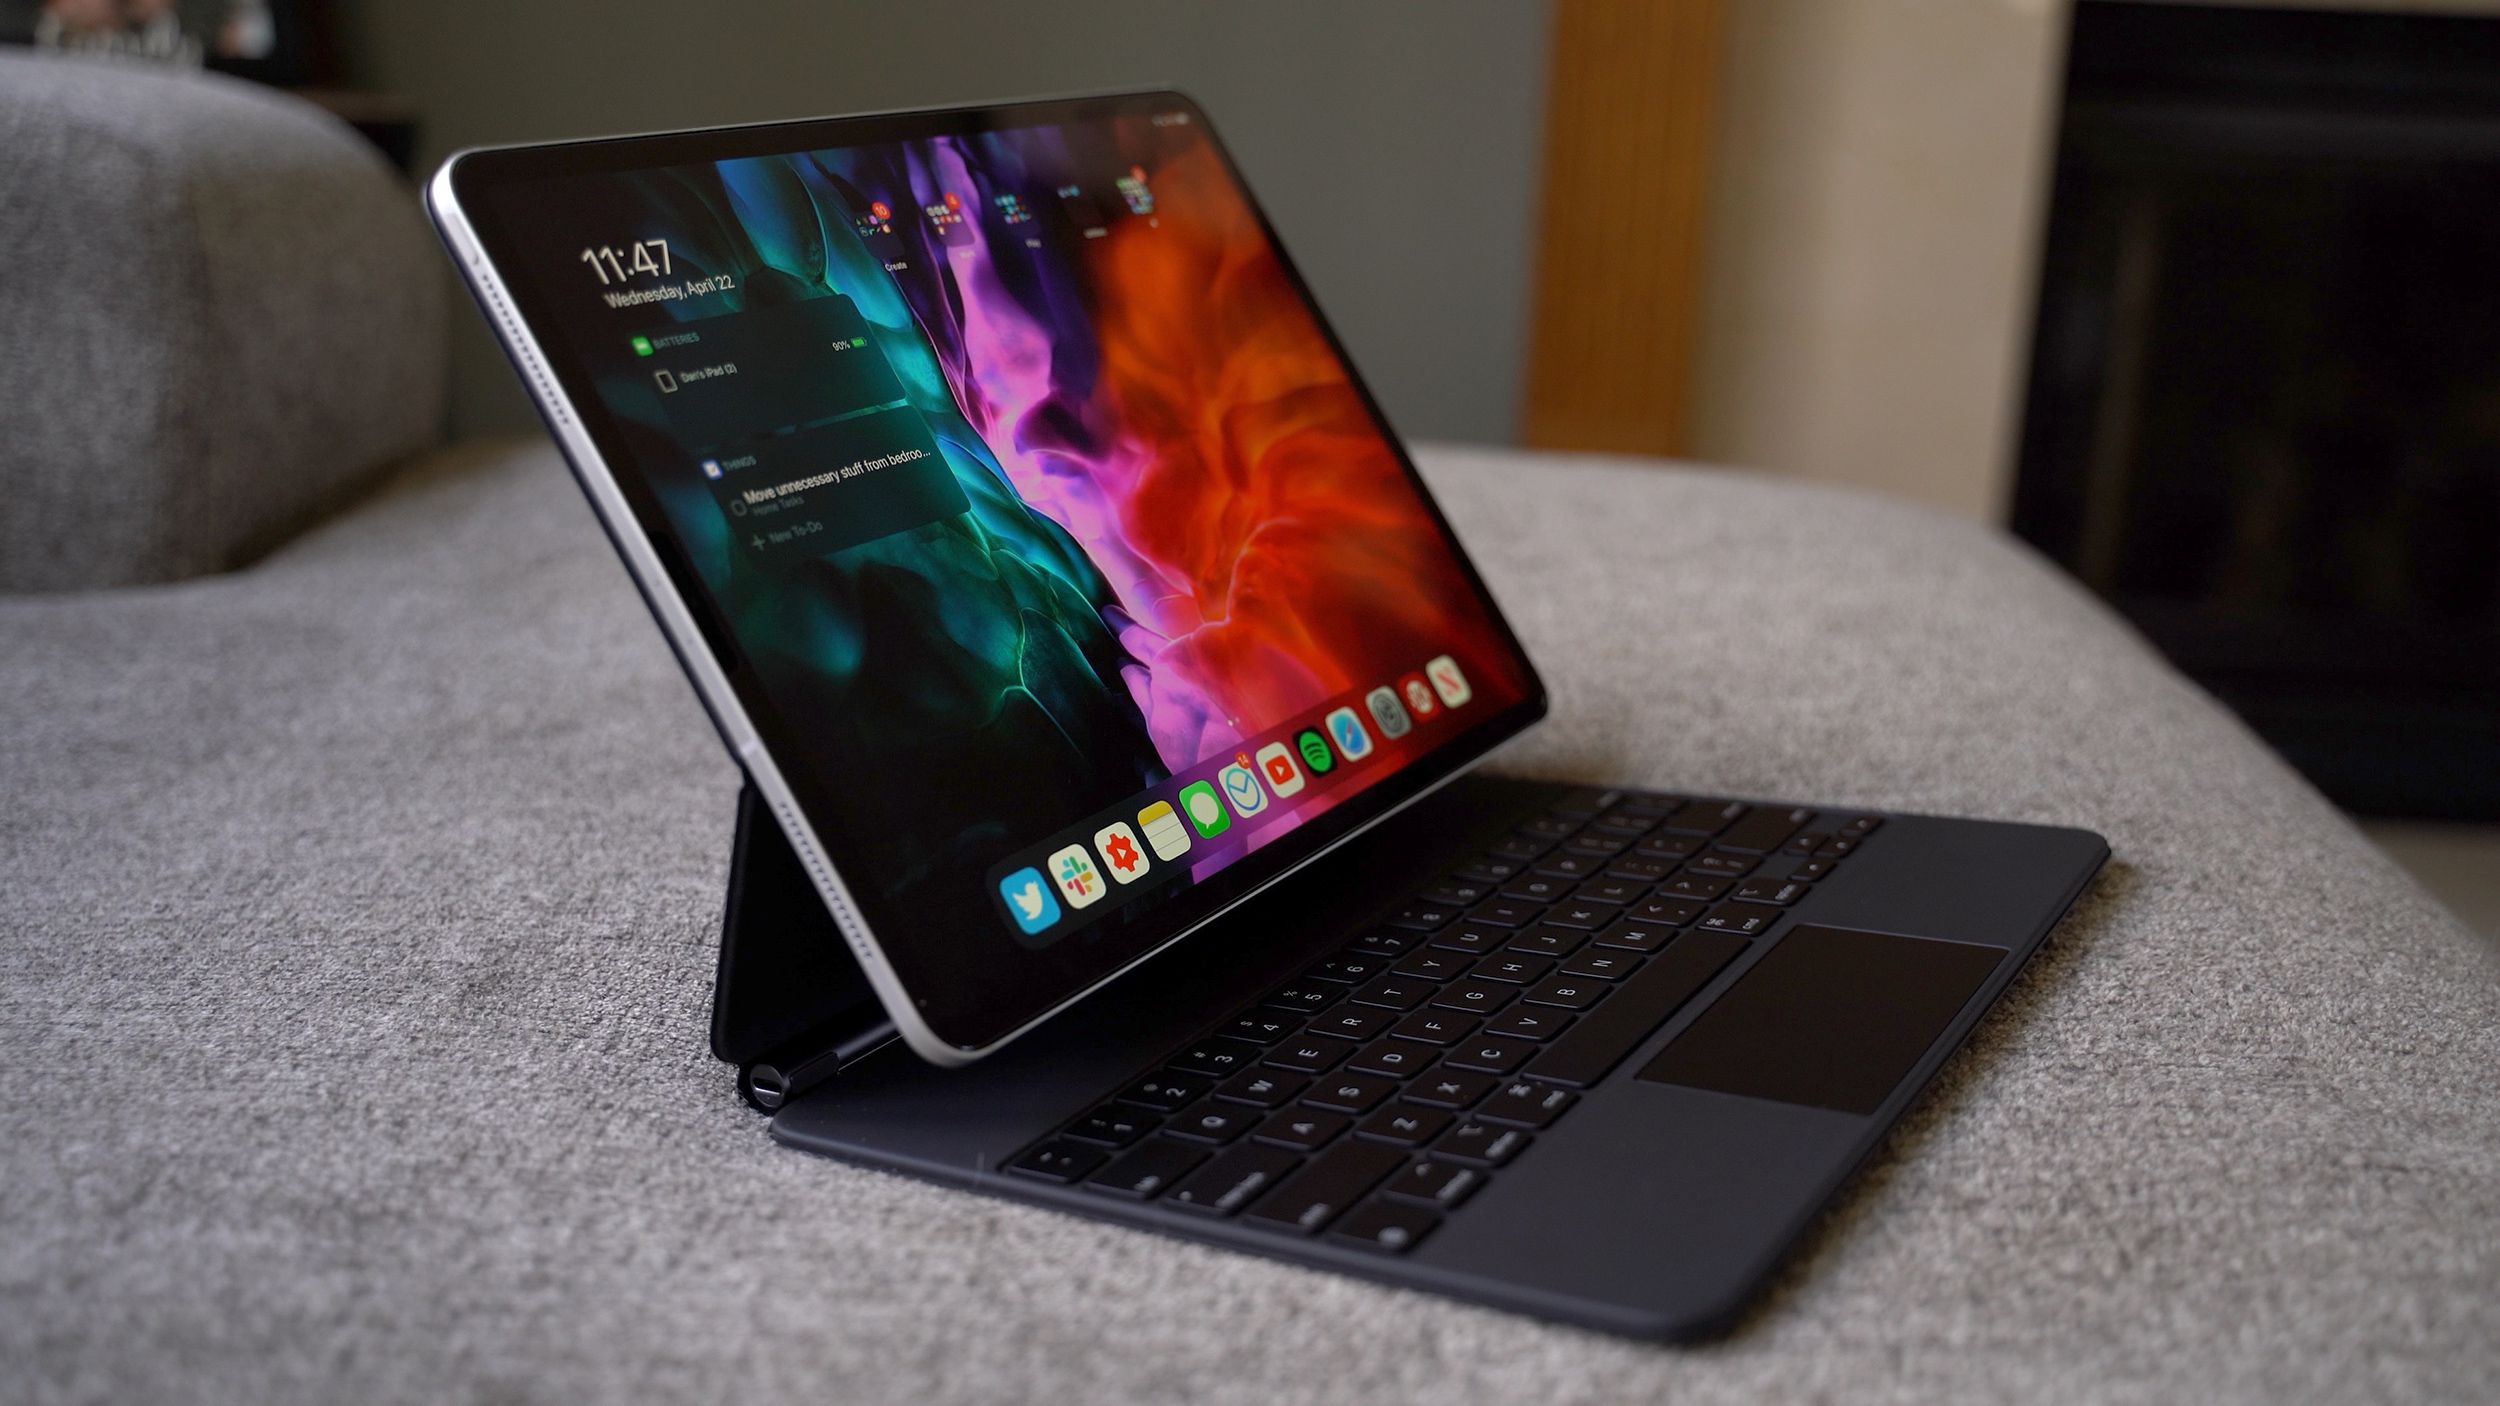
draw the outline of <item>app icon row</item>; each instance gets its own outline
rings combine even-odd
[[[1293,797],[1343,762],[1359,762],[1372,755],[1377,744],[1352,706],[1341,706],[1326,714],[1318,728],[1302,728],[1290,742],[1279,740],[1239,753],[1213,777],[1190,782],[1172,801],[1154,800],[1138,811],[1134,830],[1125,820],[1114,820],[1095,832],[1090,843],[1070,843],[1050,854],[1040,866],[1024,866],[1001,879],[999,890],[1012,919],[1025,934],[1039,934],[1060,922],[1067,912],[1091,907],[1117,886],[1131,885],[1146,876],[1158,861],[1170,864],[1188,853],[1197,839],[1212,839],[1267,812],[1274,800]],[[1391,740],[1408,734],[1417,722],[1469,702],[1473,692],[1455,659],[1443,654],[1390,686],[1372,688],[1362,700],[1374,727]]]

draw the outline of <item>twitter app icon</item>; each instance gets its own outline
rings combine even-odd
[[[1036,868],[1028,866],[1005,877],[1000,883],[1000,892],[1009,912],[1025,934],[1036,934],[1055,924],[1063,914],[1050,885]]]

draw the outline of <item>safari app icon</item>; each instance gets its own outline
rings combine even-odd
[[[1339,707],[1327,715],[1323,724],[1340,753],[1349,761],[1358,761],[1369,755],[1373,749],[1371,738],[1352,707]]]

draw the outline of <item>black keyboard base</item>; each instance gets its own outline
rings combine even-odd
[[[1003,1052],[965,1070],[938,1070],[893,1045],[780,1112],[773,1132],[792,1146],[1030,1202],[1621,1334],[1679,1340],[1721,1330],[2035,951],[2107,856],[2101,839],[2078,830],[1723,801],[1470,776],[1419,803]],[[1983,975],[1872,1109],[1820,1107],[1640,1077],[1680,1035],[1794,930],[1807,926],[1976,944],[2003,956],[1961,966]],[[1800,1029],[1781,1053],[1812,1065],[1815,1031]]]

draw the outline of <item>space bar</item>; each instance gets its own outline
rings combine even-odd
[[[1525,1076],[1576,1087],[1591,1087],[1716,976],[1748,943],[1745,938],[1720,931],[1688,930],[1544,1050],[1521,1071]]]

